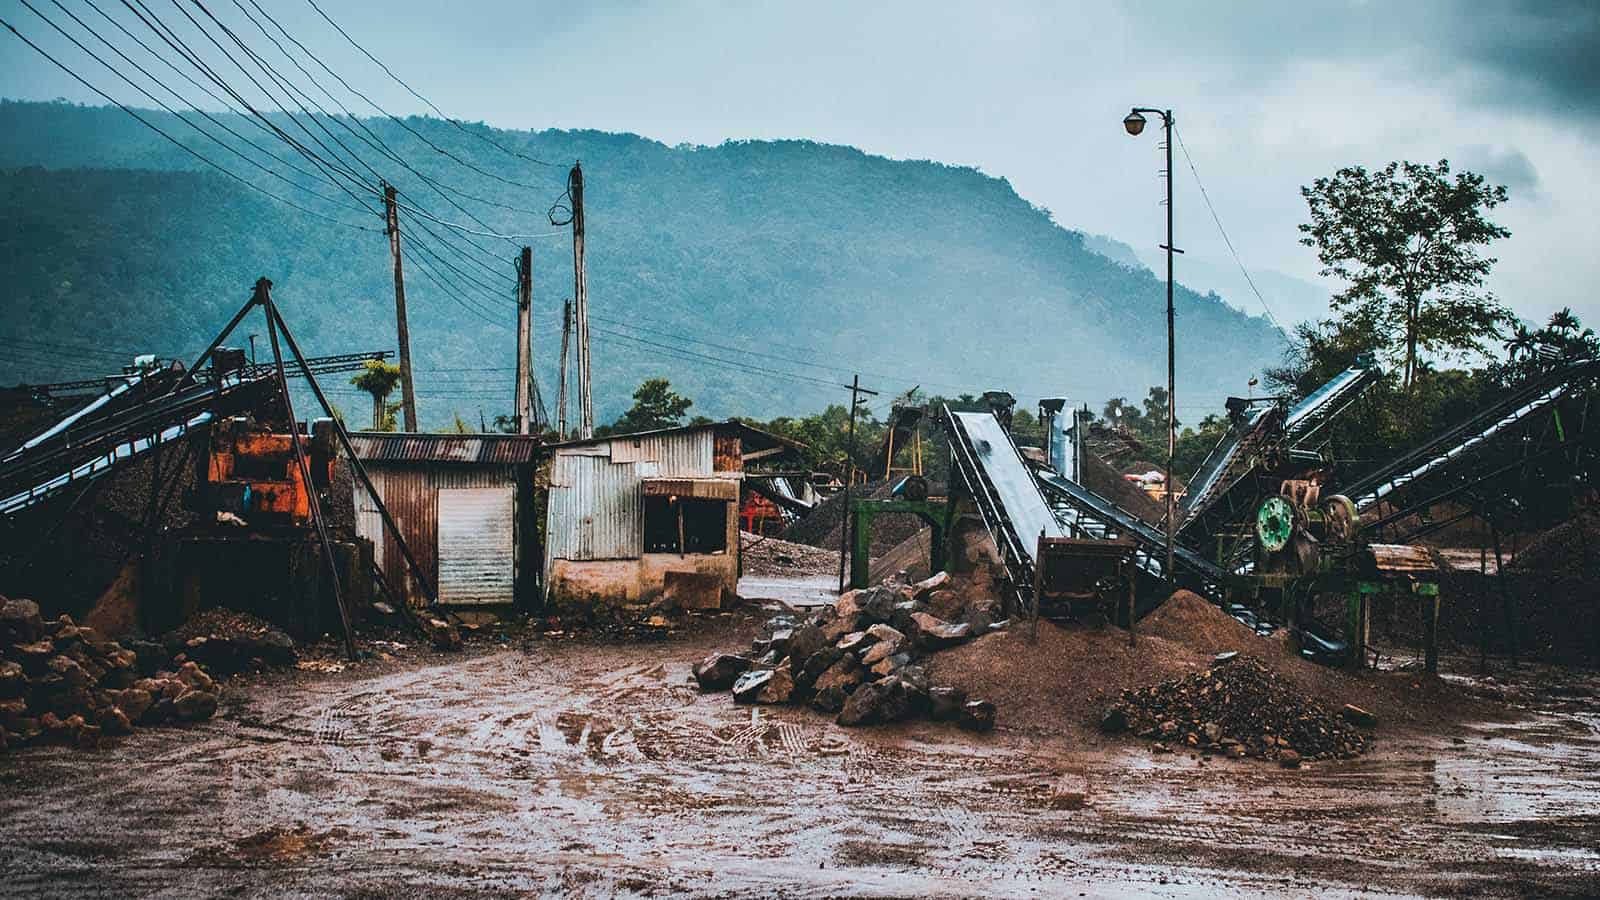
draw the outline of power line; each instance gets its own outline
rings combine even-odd
[[[365,232],[378,233],[376,229],[342,221],[310,209],[250,182],[183,143],[129,107],[98,88],[21,33],[7,20],[0,18],[0,24],[31,48],[86,88],[123,111],[165,139],[210,167],[253,190],[303,213],[343,227]]]
[[[463,132],[472,135],[506,153],[533,163],[550,167],[559,168],[557,164],[544,161],[505,147],[487,136],[467,128],[460,122],[448,116],[433,103],[410,86],[348,34],[340,25],[328,16],[314,0],[308,0],[313,9],[353,46],[415,97],[424,103],[442,118]],[[373,107],[378,108],[374,102]]]
[[[742,371],[754,372],[801,380],[831,388],[848,387],[809,375],[772,369],[743,362],[700,353],[671,345],[653,341],[605,329],[592,329],[598,333],[716,364],[734,367]]]
[[[1260,302],[1268,318],[1280,331],[1285,330],[1278,321],[1241,260],[1222,224],[1186,147],[1174,125],[1173,132],[1194,177],[1203,199],[1230,253],[1250,288]]]

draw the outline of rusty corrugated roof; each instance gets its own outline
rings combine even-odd
[[[542,445],[532,436],[489,434],[453,434],[357,432],[350,435],[352,445],[358,458],[365,462],[400,463],[520,464],[532,462]]]

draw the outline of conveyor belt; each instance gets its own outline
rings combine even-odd
[[[1038,474],[1038,482],[1046,494],[1058,501],[1058,512],[1070,530],[1082,536],[1106,539],[1124,536],[1133,540],[1138,548],[1136,561],[1151,576],[1164,580],[1166,536],[1164,531],[1083,486],[1046,470]],[[1174,542],[1174,562],[1178,584],[1204,595],[1219,599],[1224,575],[1223,570],[1188,546]]]

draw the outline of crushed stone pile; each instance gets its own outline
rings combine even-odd
[[[276,626],[251,614],[216,606],[197,613],[165,636],[163,641],[169,653],[184,656],[224,676],[242,671],[293,665],[297,658],[294,640]]]
[[[208,719],[216,712],[219,690],[211,676],[191,659],[174,671],[159,671],[149,677],[141,677],[138,654],[115,641],[103,640],[94,629],[76,624],[68,615],[44,621],[37,604],[25,599],[9,600],[0,596],[0,751],[38,741],[68,743],[85,748],[97,747],[104,737],[129,733],[134,726]]]
[[[1126,690],[1105,714],[1101,728],[1112,733],[1127,731],[1156,742],[1156,750],[1171,750],[1173,745],[1224,755],[1275,760],[1285,767],[1297,767],[1302,760],[1350,759],[1368,749],[1372,740],[1363,729],[1375,726],[1375,716],[1357,707],[1346,705],[1339,713],[1294,688],[1287,680],[1252,658],[1230,656],[1199,672],[1148,687]]]
[[[837,575],[840,555],[838,551],[741,531],[740,536],[743,573],[749,575],[781,577],[815,575]]]
[[[772,618],[747,654],[713,653],[694,666],[694,676],[703,691],[731,690],[736,703],[807,705],[848,726],[884,723],[925,716],[980,732],[994,727],[995,707],[990,701],[969,697],[961,688],[933,686],[925,663],[935,653],[1004,627],[998,601],[986,591],[964,587],[944,572],[916,584],[888,582],[842,595],[836,605],[803,620],[785,615]]]

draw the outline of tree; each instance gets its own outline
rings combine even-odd
[[[1402,385],[1408,390],[1415,382],[1421,354],[1483,352],[1509,319],[1508,311],[1481,286],[1496,260],[1479,252],[1492,241],[1509,236],[1511,232],[1488,219],[1484,213],[1508,199],[1505,186],[1490,186],[1481,175],[1464,171],[1452,177],[1447,159],[1432,165],[1396,161],[1373,173],[1360,166],[1347,167],[1302,189],[1312,221],[1299,226],[1303,244],[1316,248],[1324,276],[1342,278],[1348,286],[1332,298],[1332,307],[1346,317],[1359,317],[1382,326],[1386,345],[1402,362]]]
[[[379,360],[368,360],[361,371],[349,380],[352,385],[372,396],[373,406],[372,428],[376,431],[395,431],[394,415],[395,406],[384,402],[400,381],[400,370],[398,366]]]
[[[613,425],[609,432],[616,434],[624,434],[677,426],[681,423],[692,404],[691,400],[672,391],[668,379],[658,377],[646,379],[633,394],[634,404]]]

